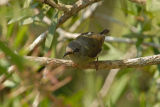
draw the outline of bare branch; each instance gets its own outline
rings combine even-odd
[[[111,36],[106,36],[105,39],[106,42],[110,42],[125,43],[132,44],[136,44],[136,42],[138,41],[127,38],[118,38]],[[57,31],[58,32],[60,36],[59,37],[60,41],[62,38],[75,38],[81,34],[77,33],[73,33],[67,32],[64,30],[60,28],[58,28]],[[155,48],[160,49],[160,45],[149,42],[142,42],[142,45],[146,46],[150,46]]]
[[[96,2],[101,1],[99,0],[79,0],[74,4],[73,5],[73,6],[69,12],[67,12],[62,16],[61,17],[57,25],[57,27],[62,24],[68,19],[72,16],[79,12],[80,10],[88,6],[89,5],[90,5]]]
[[[67,12],[71,9],[69,8],[72,8],[72,5],[67,5],[60,3],[55,3],[54,0],[39,0],[42,2],[46,4],[47,4],[53,8],[56,8],[61,11]]]
[[[56,31],[58,32],[60,36],[59,35],[59,40],[61,40],[65,38],[75,38],[81,34],[79,33],[71,33],[66,31],[61,28],[58,28]]]
[[[142,57],[131,59],[115,60],[110,60],[100,61],[96,62],[96,61],[82,67],[80,68],[85,69],[96,69],[95,64],[95,63],[98,64],[98,68],[101,69],[109,69],[124,68],[141,67],[149,65],[153,65],[160,64],[160,55],[154,55],[152,56]],[[79,66],[75,66],[73,62],[70,60],[66,60],[53,58],[41,57],[37,57],[25,56],[25,58],[31,61],[33,61],[37,62],[41,64],[53,64],[54,67],[60,66],[61,65],[65,65],[63,66],[74,68],[78,67]]]
[[[43,33],[38,36],[34,42],[30,45],[29,46],[27,49],[29,55],[36,47],[37,46],[44,40],[48,32],[49,31],[47,31]]]
[[[40,93],[41,92],[37,91],[37,95],[36,95],[32,105],[34,107],[38,107],[38,106],[40,102]]]
[[[0,6],[5,5],[11,0],[0,0]]]
[[[136,44],[137,41],[135,40],[130,39],[126,38],[116,38],[111,36],[107,36],[105,39],[106,42],[112,42],[123,43]],[[142,45],[146,46],[150,46],[155,48],[160,49],[160,46],[157,44],[156,44],[149,42],[142,42]]]
[[[80,0],[78,1],[74,4],[69,12],[64,13],[64,15],[62,15],[58,22],[57,26],[55,27],[59,27],[61,25],[68,19],[72,16],[77,13],[82,9],[88,6],[89,5],[90,5],[96,2],[101,1],[99,0],[92,0],[82,1]],[[36,48],[39,44],[41,42],[46,38],[46,35],[46,34],[44,33],[48,32],[48,30],[46,31],[39,36],[29,47],[32,47],[28,50],[32,50]],[[32,44],[37,43],[34,45]],[[41,37],[42,35],[43,35],[43,37]],[[44,36],[43,34],[45,34]],[[37,40],[38,38],[38,42]]]
[[[84,1],[80,0],[78,1],[74,4],[73,4],[71,9],[70,10],[70,11],[64,13],[64,15],[62,15],[58,22],[57,26],[55,27],[59,27],[61,25],[68,19],[72,16],[77,13],[82,9],[88,6],[89,5],[90,5],[96,2],[101,1],[99,0],[90,0]],[[44,41],[47,35],[45,34],[48,33],[48,30],[38,36],[38,38],[30,45],[28,49],[27,50],[29,55],[42,41]],[[55,6],[54,2],[50,3],[52,2],[49,0],[47,0],[47,1],[48,4],[53,7]],[[5,81],[6,80],[6,76],[1,76],[0,79],[1,81]],[[46,1],[40,0],[42,2],[46,2]],[[11,67],[13,66],[9,67],[9,70]],[[14,69],[16,68],[12,69],[12,70],[16,70]],[[50,23],[49,21],[48,23]],[[56,5],[57,7],[57,4]],[[62,4],[61,5],[62,7]]]
[[[90,6],[87,7],[84,11],[79,20],[78,20],[70,27],[69,31],[72,32],[76,30],[76,29],[81,23],[83,21],[89,17],[91,16],[98,6],[102,4],[102,2],[97,2],[99,3],[95,3]]]
[[[13,65],[8,68],[8,73],[11,73],[9,74],[13,73],[13,71],[17,68],[15,67],[17,66]],[[7,76],[3,74],[3,75],[0,76],[0,83],[3,83],[7,78],[5,77]]]
[[[111,85],[112,85],[112,81],[113,82],[115,77],[120,69],[112,69],[109,73],[105,81],[103,86],[102,87],[100,91],[99,91],[97,96],[101,98],[102,99],[106,96],[109,90]],[[100,104],[98,99],[100,98],[95,98],[97,99],[93,100],[92,104],[91,102],[91,107],[99,107]]]

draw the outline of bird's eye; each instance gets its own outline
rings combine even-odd
[[[76,48],[73,52],[79,52],[80,49]]]

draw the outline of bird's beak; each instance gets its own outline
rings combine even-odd
[[[68,55],[73,54],[73,52],[66,52],[63,57],[63,58]]]
[[[108,29],[104,29],[101,33],[100,31],[100,34],[104,34],[104,35],[109,33],[109,30]]]

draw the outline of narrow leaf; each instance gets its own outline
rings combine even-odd
[[[14,43],[14,47],[17,47],[23,42],[24,38],[24,37],[27,31],[27,26],[24,26],[20,28],[18,32],[17,36]]]
[[[24,61],[23,58],[14,53],[11,49],[6,46],[4,42],[0,41],[0,50],[1,50],[5,53],[8,58],[13,64],[18,65],[16,66],[20,69],[18,70],[21,70],[23,69],[23,65]]]
[[[53,16],[53,18],[50,28],[49,26],[49,31],[45,42],[45,46],[47,50],[50,49],[53,41],[54,35],[56,28],[56,27],[58,20],[57,21],[58,17],[58,12],[54,14],[56,15]]]

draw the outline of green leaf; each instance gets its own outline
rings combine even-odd
[[[143,29],[141,30],[146,31],[152,30],[150,29],[152,28],[151,21],[146,21],[143,25]]]
[[[137,15],[138,11],[137,10],[137,5],[127,0],[121,0],[121,6],[122,10],[125,14],[126,15],[130,14],[133,15]]]
[[[10,24],[21,21],[21,20],[34,15],[33,12],[34,14],[33,9],[26,8],[24,9],[19,9],[15,10],[18,12],[16,13],[12,13],[17,15],[15,15],[15,16],[11,18],[12,19],[8,21],[8,24]]]
[[[47,37],[45,41],[45,47],[48,51],[50,49],[53,41],[54,35],[56,28],[56,27],[58,20],[58,12],[56,12],[53,17],[52,20],[51,26],[49,27],[49,31]]]
[[[141,57],[142,55],[142,50],[141,43],[143,42],[142,39],[138,39],[138,41],[136,43],[137,53],[137,57]]]
[[[25,0],[24,4],[24,8],[28,8],[30,5],[32,1],[33,0]]]
[[[147,3],[146,7],[147,11],[159,11],[160,9],[160,0],[147,0]]]
[[[83,96],[84,98],[84,93],[85,95],[84,91],[81,90],[77,92],[71,96],[67,97],[64,97],[64,102],[67,104],[71,105],[71,107],[81,107],[83,106],[79,103],[81,100]]]
[[[39,107],[47,107],[51,106],[51,103],[49,99],[47,98],[43,98],[39,105]]]
[[[8,40],[11,35],[12,35],[14,27],[14,24],[10,24],[8,27],[7,35],[6,36]]]
[[[0,74],[7,73],[7,68],[1,65],[0,66]]]
[[[106,99],[108,100],[105,101],[107,101],[106,105],[108,102],[108,101],[112,100],[110,101],[114,104],[111,105],[115,105],[118,100],[122,95],[126,87],[129,82],[129,75],[125,74],[127,75],[123,75],[118,81],[115,81],[115,82],[111,88],[110,90],[112,91],[110,93],[109,91],[110,100]]]
[[[145,93],[141,93],[140,96],[140,107],[146,107],[147,106],[146,102],[147,104],[146,100],[146,96]]]
[[[16,39],[15,37],[14,47],[19,47],[22,42],[23,42],[25,34],[26,34],[28,27],[26,26],[24,26],[20,28],[18,32]]]
[[[34,17],[30,17],[25,19],[21,22],[21,25],[24,25],[33,23],[35,18]]]
[[[19,56],[12,51],[11,49],[6,46],[4,42],[0,41],[0,50],[1,50],[5,53],[9,60],[11,60],[12,63],[16,65],[18,65],[16,66],[20,69],[18,70],[22,70],[23,68],[24,63],[23,65],[24,61],[24,59],[20,56]]]

